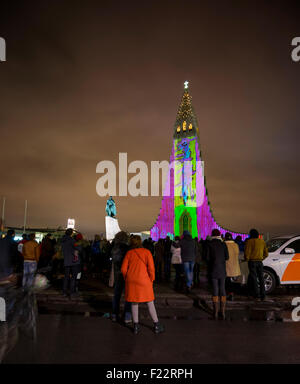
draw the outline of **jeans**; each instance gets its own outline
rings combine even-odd
[[[34,277],[37,267],[37,263],[33,261],[33,262],[24,261],[24,265],[23,278],[22,284],[23,288],[27,289],[33,287]]]
[[[72,295],[75,293],[76,287],[76,281],[77,275],[80,271],[80,265],[76,265],[72,266],[65,266],[64,281],[63,286],[63,290],[64,294],[67,294],[67,292],[70,284],[70,295]],[[71,274],[71,278],[70,276]]]
[[[125,287],[125,283],[122,275],[119,275],[116,280],[115,282],[114,289],[114,294],[112,302],[112,313],[117,316],[119,315],[120,305],[120,300]],[[124,310],[124,315],[125,321],[127,320],[131,320],[132,317],[131,312],[131,303],[125,301]]]
[[[249,275],[249,282],[251,287],[253,291],[253,296],[257,298],[260,296],[262,299],[265,298],[265,286],[263,274],[263,263],[260,261],[249,261],[248,263]],[[259,285],[258,287],[258,283],[259,281]]]
[[[223,278],[212,278],[213,294],[213,296],[217,296],[219,297],[226,296],[225,283],[226,278],[225,277]]]
[[[194,262],[192,261],[188,261],[183,263],[185,273],[187,282],[187,287],[190,288],[191,288],[193,281],[193,274]]]

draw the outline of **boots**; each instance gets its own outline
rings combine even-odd
[[[234,294],[233,293],[229,293],[227,297],[227,301],[234,301]]]
[[[226,301],[226,296],[221,296],[221,316],[222,320],[225,320],[226,316],[225,317]]]
[[[218,319],[219,307],[219,298],[218,296],[214,296],[212,297],[213,303],[213,317],[216,321]]]
[[[164,326],[161,323],[157,322],[158,323],[154,323],[154,333],[158,334],[164,332],[165,330]]]
[[[138,323],[134,323],[133,332],[136,336],[139,332],[140,330],[140,327]]]

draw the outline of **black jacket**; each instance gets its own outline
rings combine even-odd
[[[149,239],[145,239],[143,242],[143,247],[147,249],[151,252],[152,256],[154,255],[154,242],[150,241]]]
[[[79,258],[77,262],[73,262],[74,258],[75,246],[75,239],[74,239],[70,236],[64,235],[61,242],[62,252],[64,259],[64,266],[73,266],[78,265],[80,264],[80,260]]]
[[[191,235],[184,235],[184,237],[180,240],[181,254],[182,262],[188,262],[190,261],[195,262],[196,253],[197,251],[196,247],[196,243],[193,239]]]
[[[226,276],[226,262],[229,258],[228,250],[226,244],[221,240],[217,238],[213,238],[212,240],[207,243],[207,250],[206,256],[208,264],[208,271],[210,278],[214,279],[225,278]]]
[[[114,265],[114,270],[115,278],[119,278],[117,277],[121,274],[122,276],[121,269],[121,268],[125,255],[129,249],[129,246],[126,244],[122,243],[118,243],[114,245],[111,251],[111,253],[112,261]]]
[[[13,239],[12,237],[6,237],[2,239],[0,239],[0,279],[6,278],[14,272],[14,268],[15,268],[18,256],[17,245],[17,244]]]

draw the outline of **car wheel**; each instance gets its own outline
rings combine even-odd
[[[273,272],[272,272],[268,270],[264,270],[264,276],[265,286],[265,290],[266,294],[268,294],[274,291],[276,287],[276,278]]]

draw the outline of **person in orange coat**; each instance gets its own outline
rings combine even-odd
[[[150,251],[142,247],[142,242],[140,236],[135,235],[130,238],[130,249],[126,254],[123,261],[121,269],[125,282],[125,300],[132,303],[132,314],[134,325],[134,333],[137,334],[140,330],[138,318],[138,304],[141,303],[147,302],[149,312],[154,324],[154,333],[160,333],[164,331],[164,327],[159,323],[154,303],[153,281],[155,280],[155,269],[152,255]]]

